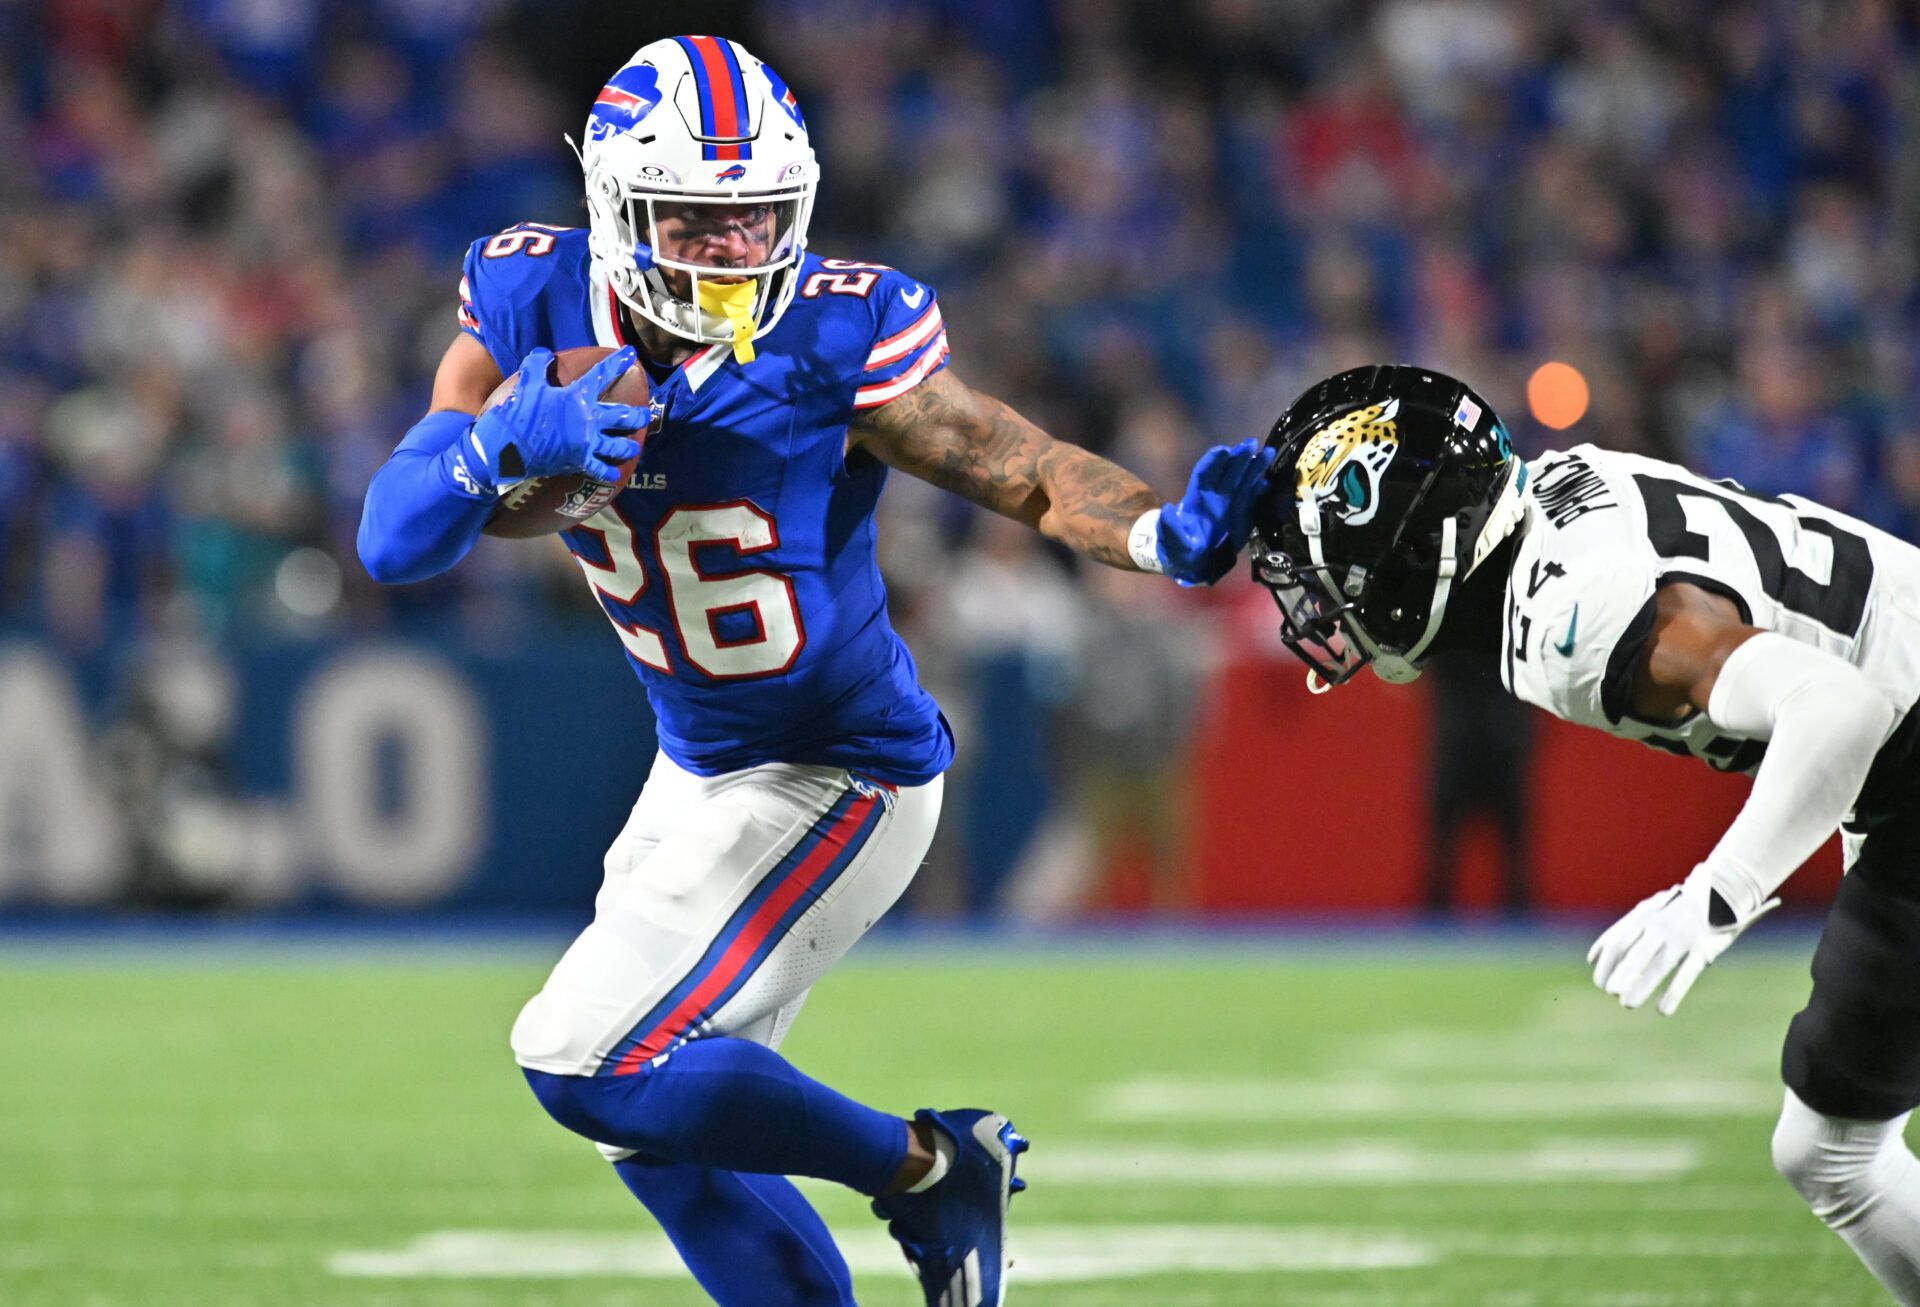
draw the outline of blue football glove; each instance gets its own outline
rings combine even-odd
[[[1213,584],[1232,569],[1251,532],[1251,507],[1275,454],[1251,438],[1233,447],[1217,446],[1208,450],[1195,465],[1183,500],[1161,508],[1155,542],[1157,556],[1164,572],[1183,585]]]
[[[479,415],[468,434],[468,444],[479,456],[479,466],[470,469],[473,479],[486,489],[500,492],[526,479],[575,472],[609,484],[623,480],[616,465],[637,455],[640,447],[636,440],[610,432],[646,430],[650,419],[647,409],[599,402],[599,396],[637,360],[635,350],[630,345],[608,356],[566,386],[552,386],[547,379],[553,353],[540,347],[528,353],[517,374],[517,385],[507,398]]]

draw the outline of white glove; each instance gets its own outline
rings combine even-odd
[[[1712,883],[1707,867],[1702,863],[1682,883],[1644,899],[1596,940],[1586,957],[1594,966],[1594,983],[1629,1009],[1639,1008],[1671,973],[1672,980],[1657,1007],[1662,1015],[1672,1015],[1705,968],[1716,960],[1750,925],[1781,902],[1772,897],[1749,914],[1726,925],[1713,925],[1709,918]]]

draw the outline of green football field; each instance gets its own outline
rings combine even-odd
[[[1657,1307],[1732,1304],[1850,1307],[1883,1301],[1867,1275],[1771,1172],[1767,1144],[1780,1093],[1774,1069],[1780,1035],[1806,989],[1803,949],[1736,955],[1705,977],[1676,1019],[1624,1013],[1586,984],[1577,945],[1506,947],[1494,958],[1379,942],[1300,948],[1282,940],[1216,955],[1124,947],[962,954],[894,945],[842,967],[817,988],[786,1049],[803,1068],[880,1107],[989,1105],[1008,1112],[1035,1143],[1022,1168],[1034,1187],[1016,1202],[1014,1304],[1289,1307]],[[391,946],[347,956],[220,954],[205,962],[37,948],[0,966],[0,1304],[249,1304],[643,1304],[666,1307],[706,1302],[592,1149],[549,1123],[525,1091],[504,1047],[512,1016],[546,970],[541,950],[485,954]],[[811,1185],[853,1264],[864,1305],[909,1307],[920,1299],[877,1225],[851,1195]]]

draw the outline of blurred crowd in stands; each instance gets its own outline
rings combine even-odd
[[[960,372],[1062,436],[1112,455],[1172,496],[1206,444],[1261,435],[1300,387],[1330,370],[1373,359],[1416,359],[1473,379],[1531,450],[1582,440],[1669,456],[1765,492],[1798,491],[1920,540],[1920,16],[1892,0],[787,0],[681,6],[518,0],[0,0],[0,549],[0,624],[84,652],[167,631],[223,640],[433,627],[507,641],[601,620],[560,545],[491,542],[447,578],[383,592],[359,572],[351,544],[367,477],[424,407],[431,368],[453,335],[459,264],[468,241],[521,220],[579,224],[579,175],[561,133],[578,130],[597,85],[639,45],[687,22],[743,40],[795,87],[825,169],[811,243],[822,254],[898,264],[940,290]],[[1217,597],[1084,575],[1027,533],[997,529],[950,496],[895,478],[881,534],[899,618],[936,684],[980,731],[1028,729],[995,696],[1051,705],[1106,778],[1088,803],[1139,814],[1127,772],[1158,776],[1189,728],[1209,621],[1264,598],[1242,584]],[[1591,412],[1569,431],[1549,433],[1527,416],[1524,378],[1546,358],[1574,363],[1593,383]],[[1176,816],[1147,814],[1149,841],[1177,841]]]

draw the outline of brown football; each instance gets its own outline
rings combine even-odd
[[[482,529],[486,535],[509,538],[529,538],[556,533],[584,522],[607,506],[622,488],[577,474],[525,479],[504,493]],[[557,351],[547,377],[551,385],[563,385],[576,379],[615,350],[596,346]],[[600,396],[603,401],[643,408],[649,403],[650,387],[644,369],[636,364],[618,377]],[[509,375],[487,399],[490,408],[512,393],[518,377]],[[639,455],[620,466],[624,480],[631,476]],[[646,431],[630,432],[633,439],[644,442]]]

